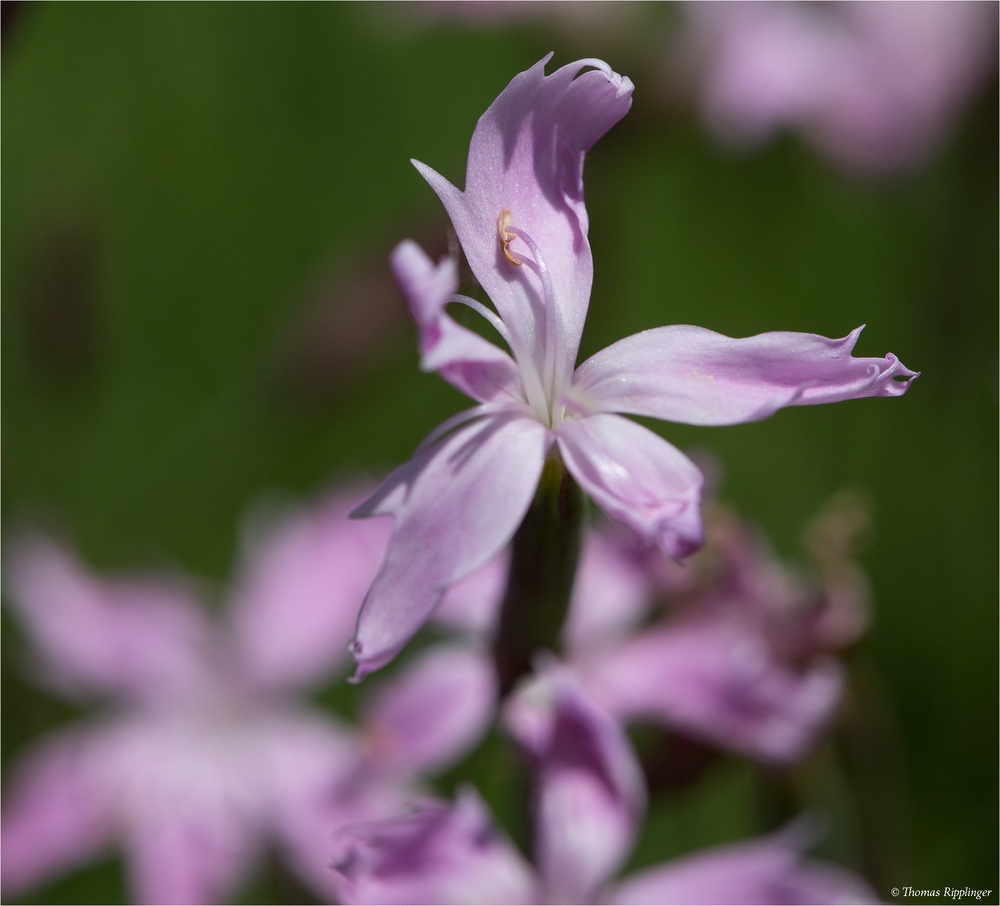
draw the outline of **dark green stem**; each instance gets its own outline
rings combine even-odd
[[[559,637],[569,605],[582,541],[586,507],[584,495],[556,453],[546,461],[535,497],[513,540],[507,588],[502,607],[499,631],[494,651],[503,695],[509,692],[519,677],[531,671],[531,656],[539,649],[557,650]]]

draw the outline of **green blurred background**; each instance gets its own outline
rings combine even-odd
[[[875,590],[875,623],[853,669],[876,717],[860,745],[802,780],[831,825],[826,854],[870,873],[886,898],[892,886],[997,888],[998,127],[996,81],[985,88],[956,132],[920,173],[877,182],[847,179],[791,136],[749,156],[736,157],[712,144],[689,110],[664,103],[655,56],[675,11],[650,3],[622,30],[566,35],[535,21],[484,29],[383,4],[27,4],[5,12],[3,39],[2,288],[3,525],[40,524],[60,529],[95,568],[110,571],[173,563],[221,585],[233,567],[241,513],[262,495],[307,496],[342,476],[383,471],[407,458],[424,433],[464,404],[438,377],[418,373],[414,337],[384,260],[395,241],[414,236],[439,255],[446,248],[447,222],[433,193],[408,163],[415,156],[461,185],[468,143],[477,118],[513,76],[555,49],[554,65],[599,55],[637,84],[632,111],[590,154],[585,175],[596,276],[582,357],[629,333],[666,323],[694,323],[737,337],[780,328],[840,336],[864,322],[859,355],[893,353],[923,374],[904,398],[785,410],[766,422],[720,430],[648,423],[683,448],[711,448],[724,468],[721,493],[762,525],[783,557],[799,557],[803,524],[840,488],[860,488],[871,500],[876,527],[862,558]],[[737,760],[722,761],[694,789],[657,796],[634,866],[766,829],[757,801],[761,779]],[[18,628],[4,618],[2,766],[28,742],[73,713],[24,679]],[[36,902],[107,902],[124,897],[118,861],[111,860],[35,892]],[[499,807],[494,739],[465,769]],[[288,898],[272,866],[246,889],[246,903]],[[349,693],[334,689],[324,699],[349,708]]]

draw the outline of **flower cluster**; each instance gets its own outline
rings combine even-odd
[[[3,815],[3,885],[8,896],[115,845],[123,849],[132,893],[140,902],[213,902],[233,894],[266,843],[277,844],[288,865],[321,895],[356,903],[702,902],[868,902],[875,895],[859,877],[803,856],[814,835],[800,822],[759,839],[696,854],[616,880],[642,828],[647,798],[645,773],[624,730],[629,721],[659,722],[702,745],[783,767],[805,756],[831,722],[846,680],[834,652],[855,640],[865,626],[865,584],[850,558],[850,533],[825,523],[813,534],[820,578],[802,581],[780,564],[752,528],[714,504],[702,508],[702,471],[682,452],[623,413],[706,426],[765,419],[781,407],[902,394],[916,375],[893,357],[853,358],[861,327],[839,340],[782,331],[737,340],[687,325],[654,328],[622,340],[575,366],[593,277],[582,177],[584,154],[630,108],[633,85],[600,60],[580,60],[545,76],[546,58],[513,80],[481,118],[472,137],[464,192],[416,162],[447,208],[469,264],[494,307],[458,294],[458,265],[448,257],[435,264],[410,240],[393,251],[391,264],[419,328],[421,360],[477,403],[439,426],[362,504],[357,489],[289,514],[249,540],[222,616],[210,618],[191,582],[153,578],[102,580],[45,536],[24,536],[7,550],[7,595],[45,666],[42,677],[63,695],[112,701],[111,710],[43,739],[15,771]],[[509,695],[489,647],[501,644],[519,548],[508,544],[531,513],[553,466],[567,485],[581,489],[614,521],[584,532],[563,630]],[[452,802],[428,797],[425,781],[467,754],[496,719],[520,747],[532,770],[532,860],[494,828],[482,799],[466,785]],[[422,650],[374,689],[353,724],[297,700],[301,693],[339,674],[353,654],[356,682],[389,663],[430,619],[452,637]],[[506,351],[452,320],[445,307],[456,301],[477,310],[505,341]]]

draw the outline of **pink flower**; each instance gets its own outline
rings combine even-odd
[[[620,720],[655,720],[707,743],[777,765],[793,763],[805,755],[829,723],[842,697],[844,669],[828,650],[829,633],[820,631],[830,624],[835,609],[864,607],[864,600],[849,599],[848,591],[801,581],[789,568],[777,561],[766,542],[752,528],[715,505],[709,524],[709,542],[693,561],[692,575],[682,588],[661,587],[667,601],[676,600],[672,616],[614,644],[596,644],[576,656],[573,663],[598,701]],[[853,635],[838,639],[839,646],[856,640]]]
[[[64,694],[79,698],[111,698],[114,710],[43,738],[22,760],[4,799],[2,834],[4,894],[10,896],[57,871],[81,864],[115,844],[124,850],[129,884],[136,902],[216,903],[234,892],[269,839],[278,842],[288,863],[319,891],[331,892],[330,839],[341,824],[397,813],[419,772],[439,769],[473,745],[492,719],[497,688],[491,667],[472,651],[448,645],[430,649],[371,697],[357,729],[296,701],[297,692],[342,672],[357,609],[383,555],[388,532],[380,522],[356,523],[345,518],[358,493],[335,495],[318,508],[290,514],[272,530],[250,542],[223,620],[210,622],[191,584],[151,579],[105,581],[90,574],[67,552],[43,537],[24,538],[7,553],[8,597],[45,664],[38,675]],[[419,726],[399,710],[406,703],[421,709]]]
[[[639,872],[615,884],[610,881],[627,857],[644,815],[645,792],[635,755],[617,723],[563,670],[553,667],[527,683],[509,700],[504,713],[509,728],[532,756],[534,767],[535,870],[512,844],[494,829],[486,808],[472,789],[463,790],[455,804],[427,801],[408,817],[345,829],[339,834],[335,855],[342,903],[704,903],[708,904],[873,903],[876,895],[863,880],[843,869],[803,858],[802,852],[809,841],[803,827],[792,826],[768,837],[705,851]]]
[[[850,560],[849,541],[839,539],[840,550],[827,550],[824,582],[806,582],[777,560],[764,539],[750,526],[717,504],[709,510],[706,545],[683,566],[648,547],[628,530],[612,525],[586,534],[563,637],[566,661],[600,705],[621,721],[653,721],[707,744],[779,766],[802,759],[829,724],[843,695],[844,670],[831,651],[855,641],[864,626],[866,598],[864,580]],[[437,623],[462,631],[488,635],[494,630],[504,589],[505,554],[450,589],[433,617]],[[821,525],[845,519],[840,506],[816,521],[812,535]],[[667,612],[653,621],[657,605]],[[846,570],[853,583],[842,581]]]
[[[419,327],[422,368],[436,371],[478,403],[440,425],[353,515],[395,517],[390,549],[362,609],[353,645],[357,681],[390,661],[431,614],[446,589],[485,563],[510,540],[530,505],[547,455],[559,455],[576,481],[610,515],[674,557],[686,556],[702,542],[699,503],[702,475],[693,463],[666,440],[617,413],[628,413],[699,425],[724,425],[764,419],[781,407],[903,393],[914,375],[891,354],[881,359],[851,357],[860,329],[837,341],[809,334],[772,333],[736,340],[693,326],[660,327],[620,340],[574,369],[589,299],[593,273],[582,179],[584,153],[630,108],[633,85],[599,60],[576,61],[545,77],[546,58],[514,79],[480,119],[471,142],[464,193],[422,163],[414,164],[444,202],[472,269],[497,311],[459,295],[456,262],[445,259],[435,266],[414,242],[403,242],[392,254],[392,266]],[[453,321],[444,309],[452,300],[471,305],[492,324],[510,349],[510,354]]]
[[[684,4],[686,49],[698,58],[702,112],[711,129],[734,144],[757,144],[785,126],[801,130],[810,142],[848,169],[878,172],[905,169],[923,162],[955,121],[969,97],[996,63],[997,9],[986,3],[956,2],[839,3],[821,7],[806,3],[740,3]]]

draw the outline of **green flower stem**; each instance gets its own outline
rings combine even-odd
[[[539,649],[557,650],[559,637],[567,614],[581,548],[586,511],[586,498],[556,453],[546,461],[535,497],[522,523],[514,536],[507,588],[502,607],[499,632],[494,651],[502,694],[509,692],[521,676],[531,671],[531,656]]]

